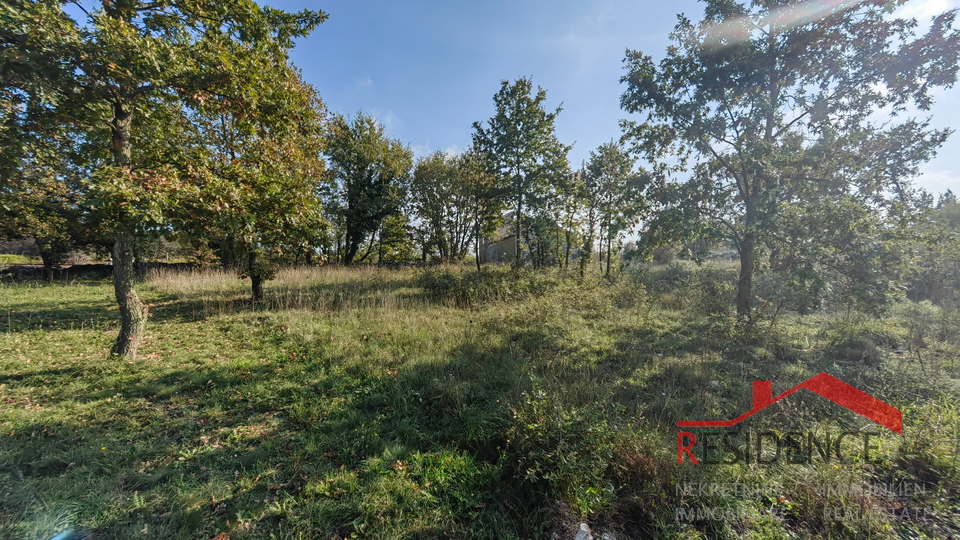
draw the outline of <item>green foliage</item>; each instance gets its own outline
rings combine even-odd
[[[701,268],[695,275],[696,279],[692,291],[694,296],[693,307],[698,313],[705,315],[712,322],[723,327],[732,321],[734,299],[736,292],[734,284],[720,272],[712,273]]]
[[[283,109],[274,110],[275,115],[231,115],[228,99],[207,99],[193,118],[196,137],[191,179],[175,193],[176,208],[170,212],[174,226],[197,241],[215,244],[225,266],[238,266],[242,276],[268,280],[273,273],[261,268],[251,268],[249,262],[251,252],[257,265],[266,263],[265,256],[279,261],[315,249],[321,242],[321,233],[327,225],[321,213],[320,200],[316,194],[319,185],[327,176],[322,158],[325,107],[311,86],[304,83],[294,71],[278,70],[273,87],[283,94]]]
[[[903,408],[904,419],[916,420],[917,429],[905,435],[894,458],[905,474],[937,486],[942,493],[960,487],[960,479],[954,457],[958,448],[957,437],[960,432],[960,414],[955,401],[941,398]]]
[[[36,264],[37,260],[36,258],[24,255],[12,254],[0,254],[0,264],[10,265],[29,264]]]
[[[583,407],[566,407],[550,397],[541,388],[531,393],[524,393],[512,411],[513,422],[507,432],[508,446],[517,459],[518,475],[530,482],[545,481],[557,497],[582,516],[601,510],[611,504],[615,492],[609,469],[615,450],[617,427],[607,407],[597,402]]]
[[[406,215],[398,213],[386,217],[383,221],[378,236],[378,262],[400,262],[409,260],[413,254],[412,247],[410,242],[409,221]]]
[[[423,288],[425,293],[432,299],[451,303],[460,307],[480,306],[492,302],[516,302],[532,296],[537,296],[557,287],[557,280],[534,272],[501,268],[494,268],[476,272],[442,267],[438,269],[426,269],[417,276],[417,285]]]
[[[592,152],[581,173],[578,194],[586,210],[586,234],[580,257],[581,276],[593,253],[595,240],[599,238],[601,255],[606,242],[607,261],[606,275],[610,274],[610,261],[614,243],[639,222],[646,207],[642,194],[645,180],[642,174],[633,173],[635,161],[618,143],[611,142],[602,145]]]
[[[260,6],[250,0],[231,0],[215,3],[188,0],[103,2],[103,10],[83,11],[86,20],[79,22],[66,13],[60,1],[27,2],[12,0],[1,3],[0,48],[0,81],[20,119],[17,129],[4,131],[3,146],[22,150],[24,138],[48,135],[39,128],[44,125],[70,126],[89,185],[88,208],[114,237],[115,286],[121,324],[116,354],[135,358],[148,313],[134,288],[134,257],[136,233],[141,225],[168,225],[186,194],[199,206],[207,197],[217,204],[222,185],[208,181],[211,173],[196,142],[211,133],[194,121],[215,111],[239,120],[234,126],[239,136],[280,127],[279,119],[311,121],[296,113],[297,92],[291,92],[288,52],[296,38],[305,36],[326,19],[325,12],[305,10],[295,14]],[[245,172],[255,177],[270,165],[255,159],[256,166],[245,163]],[[271,216],[276,230],[285,224]],[[297,204],[284,207],[289,213],[301,205]],[[269,162],[269,151],[258,156]],[[288,161],[282,165],[295,168],[298,164]],[[48,123],[32,121],[45,116]],[[208,209],[214,214],[223,208]]]
[[[908,298],[915,301],[930,300],[940,305],[949,305],[960,306],[960,206],[952,192],[948,190],[941,199],[936,209],[927,212],[918,219],[914,226],[916,237],[907,247],[910,256],[905,278]]]
[[[469,242],[475,238],[473,231],[473,205],[471,199],[471,186],[467,181],[468,177],[460,172],[461,158],[438,151],[417,161],[410,185],[409,195],[412,209],[421,222],[424,249],[435,250],[440,261],[447,262],[462,261],[468,252]]]
[[[278,269],[276,264],[272,262],[269,258],[263,256],[262,253],[258,253],[258,256],[252,258],[254,263],[238,268],[238,276],[241,278],[255,277],[259,280],[270,280],[275,278]]]
[[[702,22],[695,23],[682,15],[671,36],[673,43],[659,64],[640,51],[628,51],[621,104],[626,111],[646,115],[641,122],[624,121],[624,138],[653,163],[652,180],[647,192],[659,211],[648,225],[654,238],[687,238],[698,234],[723,235],[735,242],[742,259],[736,309],[741,318],[750,316],[753,275],[761,243],[775,244],[809,265],[819,263],[841,274],[851,298],[880,311],[889,304],[887,285],[892,268],[898,266],[896,250],[889,249],[890,236],[914,210],[910,202],[917,197],[908,184],[950,131],[931,129],[928,122],[909,119],[900,123],[875,124],[868,118],[883,109],[893,117],[910,106],[928,109],[936,86],[950,86],[956,80],[960,34],[951,28],[957,13],[950,11],[937,16],[926,35],[915,37],[916,21],[893,19],[886,4],[829,5],[800,1],[776,3],[707,1]],[[838,62],[824,62],[825,57],[846,59]]]
[[[927,347],[927,338],[942,339],[945,337],[932,335],[935,330],[935,323],[942,317],[940,308],[928,300],[920,302],[906,302],[899,305],[896,314],[907,331],[906,340],[911,350]]]
[[[343,217],[343,250],[339,257],[347,264],[365,259],[369,251],[357,258],[362,245],[369,235],[377,231],[385,218],[399,210],[405,195],[412,165],[412,151],[398,140],[385,136],[384,127],[373,118],[359,112],[352,122],[340,115],[336,115],[331,123],[326,152],[332,167],[332,174],[336,181],[342,203],[339,211]]]
[[[487,170],[495,175],[503,202],[514,210],[515,264],[522,265],[521,242],[525,206],[545,194],[550,183],[561,181],[567,172],[567,154],[570,147],[560,144],[556,137],[554,122],[561,108],[549,113],[544,110],[543,105],[546,98],[546,91],[539,87],[533,95],[532,79],[522,78],[511,84],[508,80],[501,81],[501,88],[494,97],[496,112],[485,128],[479,121],[473,124],[474,133],[473,138],[474,147]]]

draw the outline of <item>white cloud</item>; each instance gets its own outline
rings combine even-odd
[[[957,4],[956,0],[911,0],[904,5],[895,12],[896,17],[911,18],[915,18],[921,23],[929,21],[929,19],[952,8]]]
[[[433,151],[433,147],[428,140],[426,143],[422,144],[412,145],[411,149],[415,157],[416,158],[423,157],[429,154]]]
[[[356,86],[360,88],[367,88],[372,87],[374,83],[371,77],[369,75],[358,81],[357,80]]]
[[[384,112],[374,108],[371,113],[372,116],[389,131],[396,129],[403,125],[403,121],[391,110]]]
[[[455,144],[450,144],[444,151],[444,153],[451,157],[455,156],[460,153],[459,145]]]
[[[937,171],[924,171],[916,178],[915,182],[918,187],[924,188],[935,195],[944,192],[949,189],[956,190],[960,187],[960,174],[951,170],[939,170]]]
[[[414,154],[415,158],[425,157],[430,155],[438,150],[429,140],[422,144],[415,144],[410,147]],[[458,144],[451,144],[441,151],[448,156],[453,157],[460,153],[461,150]]]

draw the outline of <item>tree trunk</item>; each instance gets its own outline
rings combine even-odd
[[[133,247],[135,240],[134,228],[130,226],[125,226],[118,232],[113,251],[113,268],[115,293],[121,317],[121,329],[115,346],[113,350],[114,354],[131,360],[135,359],[139,345],[141,341],[148,314],[148,308],[139,297],[134,288],[135,273],[134,264]]]
[[[592,257],[592,252],[595,228],[596,224],[592,207],[588,214],[587,234],[583,246],[583,251],[580,255],[579,266],[579,271],[580,279],[584,279],[586,269]]]
[[[452,259],[451,248],[445,233],[441,233],[438,237],[438,249],[440,253],[441,262],[445,264],[449,264]]]
[[[756,237],[756,233],[752,231],[748,231],[743,237],[740,247],[740,273],[738,285],[738,290],[736,302],[738,317],[745,318],[750,318],[750,300],[752,289],[752,278],[754,270],[754,256]]]
[[[521,245],[520,241],[521,229],[522,199],[518,198],[515,219],[515,254],[514,267],[518,269],[521,265]]]
[[[606,256],[606,268],[605,274],[608,278],[610,274],[611,257],[612,245],[612,235],[610,234],[608,229],[607,249]]]
[[[604,231],[602,223],[599,228],[598,235],[598,265],[600,270],[599,275],[602,276],[603,274],[604,248]]]
[[[252,296],[252,301],[255,303],[259,302],[263,300],[263,279],[259,272],[257,259],[258,257],[256,250],[251,250],[248,255],[248,272],[251,278]]]
[[[475,252],[476,265],[478,273],[481,271],[480,248],[480,237],[478,234],[477,236]]]
[[[54,260],[53,255],[44,251],[46,250],[40,250],[40,254],[43,264],[43,279],[48,283],[53,283],[53,264]]]
[[[135,275],[134,260],[134,251],[136,235],[136,225],[131,219],[124,216],[118,216],[118,229],[113,250],[113,267],[115,293],[121,317],[121,328],[113,353],[129,360],[135,359],[142,337],[148,314],[148,308],[139,297],[134,288]],[[131,161],[131,113],[125,109],[122,102],[118,101],[114,104],[111,126],[112,145],[114,162],[118,167],[129,169]]]
[[[343,262],[348,265],[352,264],[363,240],[363,235],[354,228],[350,218],[348,218],[347,222],[345,238],[345,252],[343,258]]]
[[[383,240],[382,236],[383,230],[383,226],[382,223],[377,233],[378,241],[377,264],[381,264],[383,261]]]
[[[475,253],[476,265],[478,273],[481,271],[481,261],[480,257],[481,245],[481,229],[479,219],[479,209],[475,207],[474,219],[475,243]]]

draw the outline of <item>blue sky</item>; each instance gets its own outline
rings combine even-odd
[[[494,112],[492,99],[502,80],[530,76],[535,84],[547,90],[547,107],[564,106],[557,120],[557,135],[564,144],[575,144],[570,154],[571,165],[577,167],[595,147],[620,136],[619,120],[628,117],[618,106],[624,87],[620,82],[625,49],[640,50],[660,60],[668,43],[668,35],[681,12],[696,21],[702,18],[702,5],[694,0],[659,2],[616,0],[486,0],[478,3],[449,0],[388,1],[384,0],[257,0],[284,10],[321,9],[331,16],[307,38],[300,40],[291,57],[333,112],[352,114],[361,110],[376,117],[387,128],[388,134],[408,144],[419,157],[435,150],[462,151],[470,146],[473,121],[486,121]],[[936,158],[923,166],[917,184],[937,194],[950,188],[960,192],[960,133],[954,134],[942,148]],[[935,108],[920,117],[932,116],[934,127],[956,127],[960,109],[960,87],[935,90]],[[944,11],[960,7],[960,0],[908,0],[898,12],[923,22]],[[64,9],[83,20],[78,10],[70,3]]]
[[[627,116],[618,106],[624,87],[620,82],[625,48],[638,49],[661,59],[678,12],[699,21],[703,8],[695,1],[652,2],[617,0],[584,1],[560,0],[488,0],[484,2],[348,0],[323,1],[269,0],[270,5],[286,10],[323,9],[331,17],[308,38],[299,41],[292,58],[334,112],[353,114],[360,110],[373,115],[385,125],[390,136],[403,140],[420,156],[435,150],[461,151],[470,145],[473,121],[486,121],[493,113],[493,97],[502,80],[528,76],[547,91],[547,105],[551,108],[564,104],[556,129],[561,142],[575,144],[570,156],[572,165],[578,166],[591,149],[620,135],[618,121]],[[918,183],[936,193],[960,185],[960,132],[951,138],[934,161],[927,164]],[[960,105],[960,87],[939,92],[932,115],[937,126],[954,125]],[[903,9],[924,21],[934,14],[960,5],[960,0],[910,0]]]

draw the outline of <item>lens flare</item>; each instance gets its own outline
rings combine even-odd
[[[707,47],[720,48],[744,42],[750,39],[751,34],[769,28],[788,29],[816,22],[833,13],[844,10],[864,2],[856,0],[820,0],[808,2],[800,2],[774,9],[758,19],[754,18],[758,15],[747,15],[728,19],[707,28],[705,44]]]

